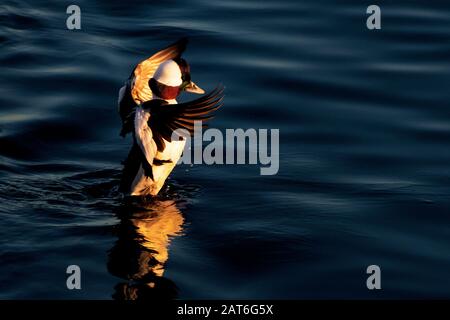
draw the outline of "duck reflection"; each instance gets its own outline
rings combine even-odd
[[[159,298],[177,298],[177,286],[170,280],[164,277],[164,268],[169,256],[169,247],[171,239],[182,234],[184,219],[180,210],[181,203],[171,200],[147,200],[146,202],[132,203],[130,199],[121,206],[118,216],[121,222],[117,225],[118,240],[109,253],[108,268],[110,273],[128,281],[117,284],[112,298],[120,300],[135,300]]]

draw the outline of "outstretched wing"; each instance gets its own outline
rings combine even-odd
[[[165,147],[165,140],[171,142],[173,132],[178,129],[182,129],[187,130],[190,134],[194,134],[194,121],[206,121],[212,118],[211,113],[222,106],[224,86],[219,86],[208,94],[198,99],[186,103],[174,104],[160,103],[155,103],[156,100],[149,101],[142,104],[143,110],[149,110],[150,114],[148,124],[153,134],[153,140],[155,141],[158,151],[163,151]]]
[[[134,101],[138,104],[152,99],[152,92],[148,85],[148,81],[154,74],[159,65],[167,60],[174,59],[181,56],[187,45],[187,39],[183,38],[166,48],[158,52],[149,58],[139,63],[134,70],[133,75],[133,79],[131,85],[131,94]]]

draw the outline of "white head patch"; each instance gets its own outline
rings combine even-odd
[[[182,76],[181,71],[177,63],[171,59],[160,64],[153,76],[154,79],[163,84],[169,86],[180,86],[182,83]]]

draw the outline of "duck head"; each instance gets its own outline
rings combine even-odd
[[[191,79],[189,64],[183,59],[180,58],[175,60],[168,60],[160,64],[153,76],[149,81],[149,87],[155,95],[163,99],[168,100],[176,99],[181,92],[183,91],[200,94],[204,94],[204,90],[197,86]]]
[[[206,92],[198,86],[191,80],[190,67],[186,60],[181,58],[179,58],[174,61],[178,64],[179,68],[180,67],[182,78],[181,90],[183,90],[187,92],[199,94],[203,94]]]

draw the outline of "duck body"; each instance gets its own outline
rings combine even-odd
[[[124,85],[119,91],[119,113],[122,119],[122,129],[120,134],[124,136],[131,132],[133,139],[133,144],[128,156],[124,163],[120,188],[123,193],[132,196],[153,196],[157,195],[182,155],[186,142],[185,137],[174,135],[174,131],[181,129],[193,135],[194,121],[203,120],[208,120],[208,114],[221,106],[223,88],[218,88],[198,99],[186,103],[178,104],[176,100],[181,91],[185,91],[200,94],[205,93],[191,81],[190,68],[186,61],[180,57],[186,45],[185,40],[181,40],[138,64]]]
[[[151,175],[146,174],[143,164],[141,163],[130,186],[129,194],[132,196],[142,196],[151,195],[153,196],[159,193],[169,175],[175,167],[183,152],[186,143],[185,139],[178,141],[168,141],[162,137],[165,147],[162,151],[158,151],[156,146],[151,141],[153,133],[148,125],[149,120],[151,115],[149,111],[142,108],[136,109],[134,124],[134,143],[140,148],[144,147],[154,149],[155,151],[155,155],[151,167],[152,171]],[[171,104],[177,104],[176,100],[170,100]]]

